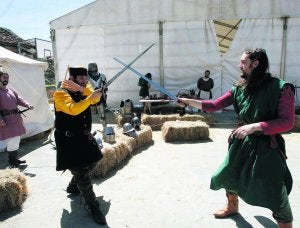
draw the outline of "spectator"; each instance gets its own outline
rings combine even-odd
[[[203,99],[207,100],[208,99],[212,99],[212,90],[214,86],[214,82],[212,78],[210,78],[210,71],[208,70],[206,70],[204,76],[198,79],[197,86],[199,90],[197,96],[198,99]]]
[[[27,162],[24,160],[20,160],[16,157],[18,157],[18,152],[20,141],[20,136],[26,133],[26,131],[23,120],[18,109],[18,106],[22,106],[32,110],[35,108],[30,104],[21,97],[20,97],[16,91],[11,88],[8,88],[7,85],[9,82],[9,74],[0,71],[0,139],[5,146],[8,153],[8,161],[11,167],[17,168],[21,164]]]

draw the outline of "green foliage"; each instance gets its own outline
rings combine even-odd
[[[54,62],[52,58],[47,58],[48,68],[45,72],[45,81],[46,87],[51,86],[55,86],[55,79],[54,66]]]

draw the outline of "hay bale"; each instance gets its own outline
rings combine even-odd
[[[116,120],[115,118],[116,122],[116,124],[121,127],[125,124],[123,123],[131,123],[133,117],[134,117],[133,115],[129,115],[123,116],[119,114],[115,116]]]
[[[123,134],[123,131],[121,127],[115,129],[115,144],[103,143],[103,149],[102,147],[103,158],[97,163],[95,168],[91,172],[91,176],[96,177],[102,177],[106,175],[108,171],[109,171],[119,164],[125,159],[138,149],[144,146],[152,143],[152,130],[149,126],[141,125],[140,130],[137,131],[138,138],[134,138]]]
[[[167,142],[176,141],[194,141],[208,139],[209,137],[209,127],[205,122],[201,121],[168,121],[163,124],[162,129],[162,135],[163,139]]]
[[[212,115],[208,114],[201,114],[193,115],[189,114],[181,115],[177,114],[163,115],[148,115],[144,114],[142,117],[142,120],[141,120],[143,124],[148,125],[153,129],[151,130],[160,130],[163,125],[166,121],[177,121],[175,120],[184,121],[201,121],[205,122],[209,124],[215,122],[215,120]]]
[[[26,178],[24,174],[17,169],[6,169],[4,170],[0,170],[0,211],[4,211],[9,209],[20,208],[25,200],[26,200],[28,194],[28,190],[26,184]]]

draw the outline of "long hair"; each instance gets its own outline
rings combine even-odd
[[[246,79],[242,79],[237,82],[237,86],[240,87],[244,88],[245,92],[249,94],[251,94],[259,87],[272,78],[272,76],[269,72],[269,61],[265,50],[261,48],[257,48],[252,50],[248,49],[247,49],[244,53],[248,55],[249,59],[253,62],[257,60],[259,61],[259,63],[257,67],[253,69],[253,70],[250,76]]]

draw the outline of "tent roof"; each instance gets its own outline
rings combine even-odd
[[[108,25],[136,24],[147,23],[168,22],[185,21],[208,20],[221,20],[230,19],[253,18],[269,18],[296,17],[300,17],[300,5],[297,0],[267,0],[263,1],[259,0],[207,0],[166,0],[162,1],[158,0],[98,0],[60,17],[50,22],[51,29],[64,29],[84,26],[99,25],[103,26]]]
[[[166,0],[162,1],[158,0],[146,0],[142,1],[138,0],[96,0],[96,1],[60,17],[50,22],[51,29],[64,29],[77,28],[83,26],[110,26],[126,24],[156,23],[161,22],[191,21],[202,20],[214,20],[215,28],[219,49],[222,54],[227,52],[234,37],[242,18],[271,18],[296,17],[300,17],[300,5],[297,0],[267,0],[263,1],[259,0],[254,0],[250,1],[246,0],[188,0]]]
[[[18,54],[8,50],[0,46],[0,61],[10,61],[22,63],[26,64],[30,64],[39,65],[43,67],[45,71],[47,69],[48,65],[46,62],[37,61],[24,56]]]

